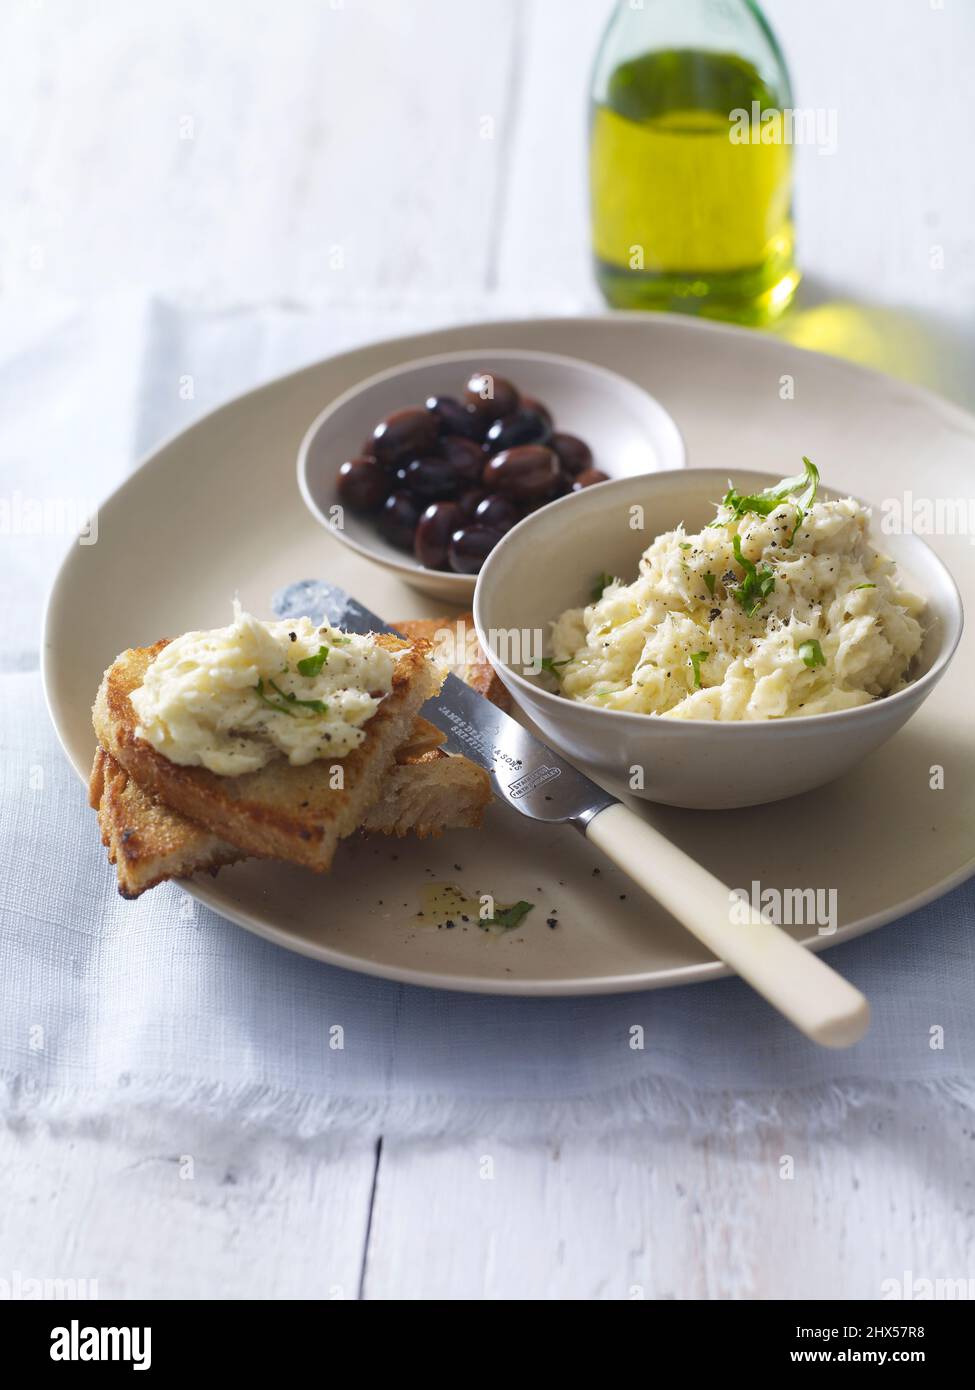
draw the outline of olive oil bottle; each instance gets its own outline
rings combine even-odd
[[[614,308],[665,309],[752,324],[769,323],[789,305],[798,284],[792,217],[792,148],[784,112],[792,108],[790,83],[782,55],[756,4],[747,0],[619,0],[596,61],[591,105],[590,162],[592,237],[596,275],[605,298]]]

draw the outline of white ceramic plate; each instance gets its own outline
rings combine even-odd
[[[68,756],[86,778],[94,750],[89,708],[102,671],[121,649],[185,630],[226,623],[234,591],[258,614],[268,616],[271,593],[296,578],[331,578],[389,619],[443,612],[443,602],[422,599],[396,576],[343,547],[310,517],[294,483],[294,461],[304,429],[325,401],[395,363],[501,340],[515,347],[575,355],[631,377],[658,397],[685,435],[690,465],[789,473],[802,453],[817,460],[829,485],[883,501],[913,491],[915,497],[969,498],[975,477],[975,419],[926,392],[757,333],[667,316],[612,316],[471,326],[376,345],[326,361],[233,401],[160,448],[101,509],[98,545],[72,549],[51,595],[45,632],[44,677],[51,713]],[[701,981],[727,972],[656,906],[634,890],[572,831],[536,826],[496,807],[481,832],[456,833],[434,843],[363,841],[345,846],[328,878],[270,863],[244,863],[189,888],[193,895],[234,921],[286,947],[336,964],[413,983],[484,992],[556,995],[622,991]],[[975,870],[975,728],[970,711],[975,665],[970,632],[941,684],[910,724],[846,778],[792,801],[730,812],[695,812],[640,803],[640,812],[733,887],[834,887],[841,925],[833,936],[811,936],[814,949],[851,938],[937,896]],[[520,928],[500,938],[473,930],[419,930],[412,922],[424,886],[437,880],[537,904]],[[975,547],[962,535],[927,537],[955,577],[969,611],[975,611]],[[795,399],[779,399],[783,373],[795,381]],[[944,767],[944,790],[930,790],[933,765]]]
[[[652,395],[626,377],[589,362],[561,355],[486,347],[480,350],[442,354],[390,368],[359,384],[327,405],[310,425],[298,453],[298,484],[311,513],[341,542],[399,575],[418,590],[449,602],[470,606],[476,577],[428,569],[381,537],[371,517],[359,517],[342,508],[336,513],[338,471],[343,461],[356,456],[375,426],[390,413],[405,406],[422,405],[431,394],[461,396],[468,377],[481,369],[509,379],[526,395],[538,398],[552,411],[556,429],[583,438],[593,451],[595,465],[614,479],[684,466],[685,449],[677,424]]]

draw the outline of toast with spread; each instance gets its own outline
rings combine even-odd
[[[458,634],[471,619],[460,619],[461,630],[445,620],[399,623],[409,642],[377,637],[393,651],[402,651],[392,691],[369,724],[366,742],[343,760],[343,795],[336,795],[321,761],[297,769],[280,759],[259,771],[237,777],[220,777],[200,767],[178,767],[137,736],[130,696],[165,643],[124,653],[105,674],[92,714],[99,740],[88,792],[123,897],[133,898],[162,881],[209,872],[251,856],[284,858],[320,870],[328,867],[338,840],[359,828],[367,833],[430,836],[447,830],[478,827],[491,795],[486,773],[467,759],[442,752],[443,735],[424,719],[414,717],[405,738],[401,730],[408,713],[438,688],[442,676],[429,676],[431,643],[464,680],[502,705],[508,697],[475,642],[458,642]]]
[[[329,868],[339,839],[357,830],[382,791],[383,781],[399,745],[404,742],[424,701],[438,691],[443,677],[428,659],[429,642],[411,644],[380,634],[375,643],[398,656],[390,692],[366,726],[365,740],[341,759],[341,785],[336,785],[328,765],[321,759],[297,767],[279,756],[255,771],[232,777],[219,775],[202,766],[184,766],[170,760],[137,734],[137,720],[129,697],[143,682],[147,669],[168,643],[126,651],[106,670],[93,709],[93,724],[100,744],[146,793],[246,853],[287,860],[322,872]]]
[[[206,871],[214,875],[220,868],[249,857],[244,851],[171,808],[143,790],[111,756],[98,747],[89,784],[89,801],[97,813],[103,843],[117,872],[119,892],[130,899],[166,880],[187,878]],[[396,762],[385,777],[381,798],[371,807],[361,827],[365,833],[425,837],[438,835],[446,831],[479,827],[491,794],[485,772],[467,759],[442,753],[435,741],[408,743],[396,751]]]

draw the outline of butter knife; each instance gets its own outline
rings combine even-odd
[[[462,754],[486,770],[497,798],[531,820],[570,826],[583,835],[806,1036],[822,1046],[840,1048],[855,1044],[869,1027],[870,1009],[865,996],[821,959],[756,910],[734,900],[729,888],[635,813],[452,673],[448,675],[439,695],[425,705],[421,714],[446,736],[446,751]],[[272,605],[280,618],[306,617],[357,633],[396,631],[337,586],[306,580],[277,593]]]

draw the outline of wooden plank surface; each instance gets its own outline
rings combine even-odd
[[[123,1117],[130,1139],[111,1121],[48,1124],[23,1115],[0,1131],[0,1166],[5,1195],[0,1207],[0,1280],[94,1280],[98,1298],[224,1299],[229,1298],[357,1299],[376,1163],[376,1144],[367,1135],[303,1143],[240,1131],[232,1124],[216,1127],[176,1116],[162,1128],[153,1116]]]
[[[905,1270],[920,1278],[971,1278],[975,1269],[975,1180],[968,1152],[972,1141],[971,1118],[915,1094],[910,1106],[867,1105],[821,1134],[771,1124],[695,1139],[680,1134],[558,1138],[525,1146],[482,1139],[417,1143],[384,1141],[375,1197],[364,1289],[365,1298],[560,1299],[880,1299],[887,1279],[903,1281]]]
[[[508,129],[506,122],[515,7],[512,0],[474,7],[451,0],[288,1],[226,0],[130,4],[125,0],[48,0],[5,8],[0,23],[0,80],[6,112],[19,137],[5,155],[0,178],[14,215],[6,229],[5,290],[95,295],[136,287],[197,304],[293,304],[394,300],[418,285],[441,299],[488,282]]]

